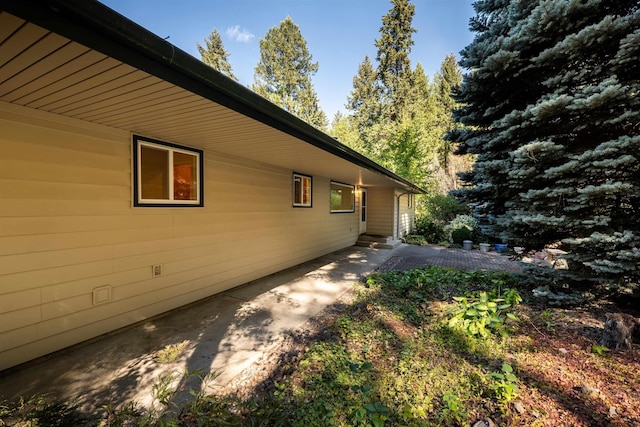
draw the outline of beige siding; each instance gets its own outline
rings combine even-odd
[[[403,192],[396,191],[396,203],[398,203],[396,221],[396,237],[400,238],[405,236],[413,230],[415,222],[415,215],[414,202],[413,200],[410,207],[409,205],[410,195]]]
[[[377,234],[387,236],[393,236],[394,232],[394,190],[390,188],[373,187],[368,189],[368,215],[367,232],[370,234]]]
[[[291,171],[205,151],[205,208],[133,208],[131,204],[131,136],[128,131],[110,128],[0,102],[0,298],[0,370],[110,331],[353,244],[358,234],[358,214],[329,214],[329,177],[313,176],[313,208],[291,208]],[[111,301],[94,305],[93,290],[107,286],[111,293]],[[394,209],[385,209],[384,218],[370,218],[370,227],[388,220]],[[162,264],[163,275],[153,278],[151,269],[154,264]],[[378,199],[372,190],[371,203]]]

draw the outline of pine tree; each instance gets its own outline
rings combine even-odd
[[[383,98],[384,114],[393,121],[401,120],[400,116],[406,105],[406,101],[411,88],[411,78],[412,74],[409,54],[414,43],[412,35],[417,30],[412,27],[412,20],[415,13],[415,6],[408,0],[391,0],[393,7],[382,19],[382,26],[380,30],[380,39],[376,40],[378,68],[378,76],[383,88]]]
[[[212,32],[205,40],[205,47],[197,43],[198,50],[201,56],[202,61],[231,78],[237,81],[238,80],[232,71],[232,67],[228,60],[229,53],[224,48],[220,35],[216,29],[214,28]]]
[[[312,62],[312,56],[308,51],[306,41],[303,37],[298,26],[288,17],[277,27],[272,27],[260,42],[260,59],[255,69],[252,89],[259,94],[310,124],[322,130],[326,129],[327,123],[326,116],[319,106],[319,102],[310,78],[316,73],[319,67],[317,62]]]
[[[381,110],[380,99],[381,92],[377,72],[374,68],[367,54],[363,61],[359,66],[357,75],[353,79],[353,89],[348,97],[346,106],[351,112],[351,121],[355,127],[361,139],[361,147],[365,154],[370,154],[373,152],[372,145],[375,141],[370,141],[368,135],[370,128],[380,121]]]
[[[460,151],[478,154],[473,171],[465,177],[472,186],[462,194],[471,203],[489,232],[508,241],[534,248],[557,242],[570,252],[568,279],[586,284],[596,281],[638,281],[640,268],[640,169],[640,126],[640,72],[640,8],[637,0],[594,0],[582,2],[561,0],[536,0],[520,1],[486,0],[475,3],[477,15],[470,26],[477,34],[472,44],[463,51],[462,65],[473,70],[465,76],[459,101],[466,105],[455,114],[467,128],[453,131],[450,137],[463,143]]]

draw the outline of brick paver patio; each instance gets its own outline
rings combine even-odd
[[[469,270],[502,270],[516,273],[521,272],[520,264],[516,261],[510,259],[508,255],[503,255],[496,252],[482,252],[476,249],[472,250],[455,249],[432,245],[426,246],[406,246],[395,252],[394,255],[376,270],[381,271],[399,270],[403,271],[433,265]]]

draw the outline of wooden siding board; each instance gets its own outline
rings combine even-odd
[[[41,321],[41,306],[35,306],[0,314],[0,333],[6,332],[15,329],[21,328],[27,326],[36,324]]]
[[[108,260],[112,258],[112,250],[108,247],[94,247],[92,248],[86,248],[65,250],[48,252],[30,253],[14,255],[5,255],[0,258],[0,276],[10,274],[52,268],[74,265],[89,262]]]
[[[0,314],[6,313],[35,306],[39,306],[41,303],[41,295],[39,289],[29,289],[31,290],[20,291],[3,295],[0,301]]]
[[[76,199],[85,200],[88,198],[94,198],[98,200],[119,200],[130,196],[130,189],[119,185],[100,185],[77,183],[71,183],[47,181],[24,181],[0,179],[0,198],[54,199],[71,200]]]
[[[130,184],[130,174],[120,170],[93,168],[85,166],[54,164],[48,162],[42,161],[37,162],[25,160],[5,159],[0,159],[0,179],[15,180],[23,179],[27,172],[31,181],[49,181],[54,176],[58,182],[75,183],[87,183],[88,178],[92,184],[101,185],[111,185],[114,183],[127,188]]]
[[[0,223],[0,236],[23,236],[101,231],[122,230],[137,230],[147,228],[164,228],[173,226],[173,215],[166,213],[162,215],[119,215],[65,216],[17,217],[3,218]]]
[[[90,137],[69,137],[68,132],[58,132],[51,130],[45,138],[38,134],[37,129],[23,126],[16,128],[5,124],[5,120],[0,120],[0,124],[3,130],[3,134],[0,138],[0,148],[3,154],[3,161],[13,161],[18,160],[37,163],[49,163],[53,165],[87,167],[99,169],[118,170],[126,173],[130,166],[130,145],[113,145],[109,147],[103,147],[104,143]],[[21,134],[21,142],[10,141],[17,134]]]
[[[49,234],[0,237],[0,255],[19,254],[23,253],[42,252],[78,248],[84,248],[140,241],[155,241],[159,239],[172,239],[174,235],[174,229],[165,227],[154,227],[150,228],[136,228],[82,232],[73,232]]]
[[[13,329],[0,333],[0,370],[10,367],[25,361],[25,357],[24,354],[17,353],[14,357],[8,357],[6,350],[27,346],[38,340],[38,328],[36,324],[33,324],[25,327]],[[36,355],[39,356],[47,353],[40,353]]]
[[[106,200],[98,201],[76,200],[29,200],[21,198],[3,198],[0,204],[0,217],[13,217],[17,216],[28,217],[51,216],[62,216],[71,215],[75,216],[100,215],[120,215],[128,213],[131,207],[131,202],[128,200]],[[147,213],[150,215],[154,213]]]
[[[35,270],[24,272],[5,275],[1,277],[3,283],[1,290],[2,293],[10,293],[52,285],[63,282],[107,275],[111,273],[111,259],[93,262],[40,270]]]

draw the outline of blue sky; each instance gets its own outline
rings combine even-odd
[[[346,112],[344,105],[352,88],[352,80],[366,54],[374,61],[377,51],[373,43],[378,38],[383,16],[392,8],[390,0],[134,0],[100,0],[106,5],[180,48],[198,59],[197,42],[204,46],[204,40],[215,27],[220,34],[234,72],[242,84],[249,86],[253,83],[254,69],[259,59],[259,41],[271,27],[278,26],[288,15],[298,25],[314,61],[319,62],[319,71],[311,78],[322,108],[330,121],[338,110]],[[474,14],[471,0],[412,0],[415,7],[413,25],[418,31],[413,35],[414,43],[410,56],[413,68],[420,61],[431,81],[446,54],[452,53],[459,57],[459,51],[472,41],[473,35],[468,29],[468,21]]]

